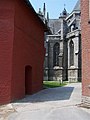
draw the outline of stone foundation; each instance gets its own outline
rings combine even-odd
[[[68,69],[68,81],[71,82],[77,82],[78,80],[78,70],[76,69]]]
[[[62,75],[63,69],[59,67],[55,69],[54,70],[54,78],[56,81],[60,81],[62,84]]]
[[[61,81],[62,83],[63,77],[63,69],[59,67],[56,69],[52,68],[54,69],[45,69],[44,72],[44,80],[48,80]]]
[[[44,78],[42,79],[47,80],[48,80],[48,68],[47,68],[45,69],[44,70]]]
[[[81,81],[81,72],[80,74],[81,70],[77,69],[70,69],[72,68],[68,69],[67,73],[69,74],[67,74],[64,72],[64,69],[61,67],[57,67],[59,68],[54,68],[50,69],[46,68],[48,69],[44,69],[44,80],[49,80],[53,81],[51,80],[57,81],[61,81],[65,80],[66,76],[66,75],[68,76],[67,79],[68,82],[76,82]],[[80,72],[79,73],[79,71],[80,71]]]

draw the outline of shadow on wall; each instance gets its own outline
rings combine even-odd
[[[55,88],[51,89],[53,88],[45,89],[33,95],[29,95],[24,98],[24,99],[17,101],[15,102],[22,103],[27,103],[25,102],[30,103],[42,102],[51,101],[55,101],[66,100],[70,99],[70,97],[74,89],[74,87],[57,87],[59,88]]]

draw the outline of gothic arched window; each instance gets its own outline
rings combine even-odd
[[[70,66],[73,66],[74,64],[74,44],[72,40],[70,42]]]
[[[59,48],[59,43],[56,43],[53,48],[53,66],[59,66],[59,50],[60,46]]]

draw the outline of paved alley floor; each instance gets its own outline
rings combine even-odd
[[[26,96],[25,98],[14,103],[8,105],[8,109],[9,111],[7,115],[3,117],[1,115],[1,119],[0,120],[90,120],[90,110],[88,109],[82,108],[77,106],[81,103],[81,83],[73,83],[64,87],[60,87],[54,88],[45,89],[35,94],[30,96]]]

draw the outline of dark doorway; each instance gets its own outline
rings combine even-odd
[[[31,95],[32,89],[32,67],[28,65],[28,66],[25,67],[25,94],[29,95],[30,93]]]

